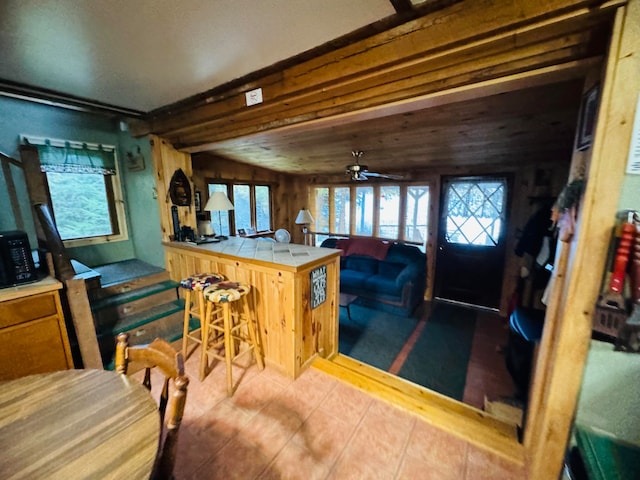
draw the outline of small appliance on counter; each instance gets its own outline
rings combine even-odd
[[[37,274],[27,234],[22,231],[5,231],[0,233],[0,288],[12,287],[16,285],[38,281],[41,277]]]

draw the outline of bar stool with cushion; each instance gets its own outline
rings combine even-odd
[[[233,395],[232,362],[240,356],[253,351],[258,367],[262,370],[264,366],[253,318],[247,295],[250,291],[250,286],[239,282],[226,281],[217,283],[205,288],[203,295],[207,303],[205,316],[206,321],[203,325],[201,371],[206,373],[209,363],[209,355],[219,360],[224,360],[226,364],[227,388],[228,397]],[[248,348],[237,350],[239,341],[246,343]],[[234,303],[236,308],[231,309]]]
[[[225,279],[223,275],[216,273],[204,273],[195,275],[182,279],[179,286],[185,290],[185,303],[183,327],[182,354],[185,359],[188,357],[187,352],[189,340],[201,345],[202,331],[202,321],[205,317],[205,301],[203,295],[203,289]],[[192,330],[191,326],[191,318],[196,318],[200,325]],[[191,296],[195,293],[195,299]]]

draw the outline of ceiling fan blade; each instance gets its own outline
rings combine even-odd
[[[382,174],[374,172],[372,172],[366,171],[367,175],[371,177],[375,177],[389,179],[399,180],[404,178],[404,177],[400,175],[386,174]]]
[[[352,181],[366,181],[367,177],[364,172],[358,171],[352,171],[350,172],[349,173]]]

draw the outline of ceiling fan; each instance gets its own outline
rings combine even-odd
[[[355,150],[351,152],[355,163],[346,166],[345,174],[349,175],[353,181],[363,181],[368,179],[368,177],[374,177],[398,180],[404,178],[400,175],[384,174],[369,171],[367,165],[361,165],[359,161],[364,152]]]

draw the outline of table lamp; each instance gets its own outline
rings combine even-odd
[[[304,235],[305,246],[307,244],[308,225],[314,222],[314,220],[309,210],[307,209],[301,209],[298,214],[294,222],[299,225],[303,225],[302,231]]]
[[[204,208],[207,211],[218,211],[219,222],[219,226],[218,235],[215,237],[223,240],[229,237],[222,235],[221,215],[221,211],[226,210],[226,211],[235,209],[233,205],[228,198],[225,193],[217,191],[212,193],[207,202]]]

